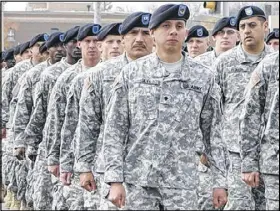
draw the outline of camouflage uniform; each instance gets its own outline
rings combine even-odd
[[[206,66],[210,67],[214,67],[213,66],[217,58],[215,50],[212,50],[197,56],[197,57],[194,58],[194,60],[200,62]]]
[[[158,56],[154,53],[130,63],[125,66],[113,86],[113,93],[109,103],[104,132],[104,146],[105,169],[104,179],[106,183],[119,182],[125,182],[127,187],[131,185],[139,188],[127,192],[126,209],[137,207],[141,209],[151,208],[156,203],[162,204],[165,208],[170,209],[178,208],[183,209],[198,209],[197,198],[198,174],[197,169],[198,159],[197,152],[206,151],[211,164],[214,182],[214,187],[226,188],[224,157],[220,157],[224,147],[221,139],[220,132],[221,111],[220,106],[220,90],[214,79],[214,75],[210,69],[185,56],[180,69],[169,74],[160,62]]]
[[[70,112],[66,110],[65,111],[67,99],[67,95],[73,79],[76,75],[84,71],[89,68],[82,65],[82,59],[79,62],[69,68],[63,73],[59,77],[54,87],[51,95],[49,104],[48,108],[48,112],[47,121],[45,127],[46,137],[44,137],[46,145],[47,155],[47,165],[59,165],[60,148],[61,138],[61,131],[66,112]],[[57,179],[56,185],[59,189],[63,189],[62,185]],[[63,192],[57,192],[53,194],[60,194]],[[55,203],[52,205],[56,207]],[[66,207],[66,201],[65,204]],[[62,199],[65,200],[67,199]]]
[[[15,65],[8,73],[3,84],[2,91],[2,128],[7,128],[7,137],[5,145],[4,154],[6,154],[6,158],[9,160],[14,160],[13,164],[15,165],[15,168],[20,168],[21,164],[13,155],[13,144],[14,138],[12,124],[15,108],[17,101],[17,96],[19,89],[19,85],[23,77],[24,73],[34,66],[32,63],[32,59],[28,59],[20,62]],[[18,173],[16,172],[10,174],[11,178],[9,178],[10,183],[9,184],[8,189],[13,190],[16,194],[18,190],[16,179]],[[9,168],[12,166],[7,165],[7,171],[13,171],[13,168]]]
[[[112,203],[105,199],[109,191],[107,183],[105,185],[103,176],[104,172],[104,161],[102,149],[103,135],[105,116],[105,108],[109,100],[110,90],[115,78],[119,75],[121,68],[127,64],[128,60],[125,54],[124,54],[116,58],[113,58],[92,69],[93,70],[87,78],[82,93],[80,103],[80,108],[79,121],[77,131],[76,146],[72,147],[75,149],[75,156],[77,160],[77,166],[80,168],[76,171],[83,172],[89,172],[93,171],[97,185],[97,193],[94,194],[101,196],[100,205],[97,209],[117,209]],[[95,145],[98,148],[95,150]],[[92,169],[93,165],[96,168]],[[88,193],[89,196],[92,193]]]
[[[250,209],[248,210],[256,209],[265,210],[264,185],[262,179],[260,187],[250,189],[241,178],[240,174],[241,168],[240,148],[239,141],[239,116],[244,103],[244,90],[249,81],[251,74],[259,63],[267,54],[271,53],[271,51],[267,45],[259,57],[255,62],[250,60],[245,53],[240,44],[232,49],[224,53],[218,57],[215,64],[216,76],[216,82],[221,86],[223,109],[223,138],[229,152],[229,156],[230,166],[228,172],[228,201],[225,207],[226,210],[239,209]]]
[[[260,172],[262,173],[265,185],[266,210],[279,210],[279,51],[265,57],[252,74],[248,89],[246,91],[244,108],[242,112],[240,126],[241,138],[242,172]]]
[[[47,169],[46,152],[46,144],[44,140],[41,142],[44,130],[43,131],[46,120],[48,105],[49,100],[52,89],[56,81],[60,74],[66,70],[71,65],[66,62],[66,58],[62,58],[62,60],[47,68],[41,73],[39,82],[35,85],[34,100],[34,108],[28,124],[24,132],[24,135],[26,139],[26,144],[37,149],[39,144],[38,152],[35,163],[34,188],[33,200],[34,204],[34,209],[51,209],[52,201],[52,195],[51,195],[53,186],[52,185],[51,176]],[[44,137],[46,136],[44,133]]]

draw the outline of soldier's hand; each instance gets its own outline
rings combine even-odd
[[[87,172],[85,173],[81,173],[80,176],[80,186],[84,188],[86,190],[90,192],[97,189],[93,174],[91,172]]]
[[[249,172],[247,173],[242,173],[242,180],[248,185],[252,187],[256,187],[259,186],[260,177],[259,172]]]
[[[25,160],[25,147],[17,147],[19,148],[15,148],[13,153],[15,157],[19,160]]]
[[[121,208],[125,206],[126,195],[124,187],[121,183],[112,183],[111,185],[109,194],[108,199],[109,200],[116,206],[119,208]]]
[[[70,172],[62,172],[60,175],[60,181],[61,181],[63,185],[68,186],[71,184],[71,179],[72,173]]]
[[[221,188],[215,188],[213,191],[213,204],[215,208],[215,209],[220,208],[226,204],[227,202],[227,193],[225,189]]]
[[[59,165],[50,165],[52,166],[48,166],[48,171],[56,177],[59,177],[60,172],[59,169]]]
[[[1,139],[5,139],[6,137],[6,128],[2,128],[1,133]]]

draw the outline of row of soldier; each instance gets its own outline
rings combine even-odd
[[[152,14],[141,12],[132,13],[121,23],[114,23],[102,27],[97,24],[89,24],[79,27],[73,27],[64,33],[56,32],[50,35],[40,34],[14,51],[7,51],[4,58],[6,65],[13,65],[8,58],[20,55],[23,60],[5,71],[2,84],[2,134],[3,168],[2,179],[7,191],[5,202],[7,207],[25,209],[81,210],[110,209],[198,209],[202,210],[221,209],[229,210],[234,209],[279,209],[279,101],[279,52],[264,43],[268,25],[264,12],[256,6],[248,6],[241,8],[236,17],[225,17],[217,21],[212,31],[215,47],[207,53],[209,32],[202,26],[194,26],[186,33],[186,25],[190,12],[186,5],[168,4],[160,7]],[[279,42],[279,32],[271,32],[266,40],[267,44]],[[186,40],[188,53],[182,50]]]

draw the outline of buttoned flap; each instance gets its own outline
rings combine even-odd
[[[161,89],[160,86],[160,81],[155,79],[137,79],[139,80],[135,80],[132,87],[129,91],[129,97],[128,95],[131,114],[139,117],[140,118],[151,120],[157,118],[159,98]]]
[[[204,95],[202,89],[204,88],[198,84],[194,84],[193,82],[189,81],[179,81],[179,86],[177,91],[173,94],[177,109],[175,116],[175,119],[180,122],[180,121],[188,119],[187,117],[190,117],[190,115],[197,116],[199,116],[203,103],[203,97]]]

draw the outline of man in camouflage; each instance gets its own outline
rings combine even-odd
[[[200,25],[196,25],[192,27],[191,27],[188,32],[188,35],[185,42],[186,42],[186,49],[190,57],[194,58],[206,52],[209,46],[209,33],[207,29],[204,26]]]
[[[33,148],[35,152],[37,151],[36,159],[34,169],[34,179],[33,183],[34,187],[34,193],[32,194],[33,204],[34,209],[51,209],[52,198],[51,197],[51,182],[45,166],[45,157],[42,140],[42,131],[44,124],[46,113],[46,109],[49,96],[56,78],[62,71],[72,65],[66,61],[65,54],[65,50],[61,41],[61,38],[64,34],[60,32],[56,32],[49,37],[47,44],[48,49],[49,47],[50,58],[54,58],[53,64],[45,69],[40,75],[39,81],[36,84],[34,90],[33,104],[34,104],[32,112],[27,125],[24,131],[25,142],[26,148]]]
[[[165,210],[184,209],[197,209],[197,166],[200,153],[206,151],[209,157],[215,180],[214,193],[215,206],[222,206],[226,201],[226,193],[224,189],[226,185],[224,159],[219,155],[223,150],[223,145],[220,134],[220,125],[221,115],[219,87],[215,84],[213,72],[206,67],[192,60],[181,51],[186,34],[186,22],[189,17],[189,11],[186,5],[167,4],[160,7],[153,13],[149,26],[151,34],[156,44],[156,52],[140,59],[131,62],[123,68],[113,85],[112,94],[108,107],[105,124],[103,145],[104,149],[105,167],[104,180],[110,187],[108,198],[118,207],[123,207],[127,209],[144,209],[159,210],[161,205]]]
[[[236,44],[239,40],[239,35],[237,30],[236,29],[236,18],[234,17],[223,17],[217,21],[212,31],[212,37],[215,42],[215,46],[213,50],[202,54],[196,57],[195,56],[195,60],[200,62],[208,66],[213,66],[215,62],[217,57],[224,52],[225,52],[231,49],[236,46]]]
[[[267,36],[266,39],[266,41],[267,45],[271,46],[275,51],[278,51],[279,49],[279,29],[275,31],[270,32]]]
[[[67,187],[64,189],[60,182],[58,182],[60,173],[59,168],[59,154],[60,150],[61,130],[65,115],[65,110],[68,92],[73,79],[76,76],[86,71],[91,67],[97,65],[100,61],[100,53],[97,47],[97,36],[100,30],[101,26],[97,24],[87,24],[80,27],[78,32],[76,35],[77,45],[81,50],[82,59],[62,73],[58,79],[53,89],[50,99],[48,107],[48,114],[46,123],[45,128],[46,134],[49,136],[44,137],[46,142],[47,160],[48,169],[52,176],[55,180],[60,189],[69,192]],[[83,207],[80,199],[83,193],[75,194],[75,192],[71,192],[66,194],[70,197],[64,198],[67,200],[65,205],[70,209],[83,209]],[[53,204],[53,209],[57,208],[55,204]]]
[[[215,47],[213,51],[210,51],[203,54],[199,55],[194,58],[195,60],[200,62],[207,66],[212,67],[218,56],[222,53],[227,51],[236,46],[236,42],[239,40],[238,35],[236,28],[236,21],[235,17],[225,17],[217,21],[212,31],[212,36],[215,42]],[[200,180],[198,196],[199,198],[199,210],[210,210],[214,209],[212,199],[213,201],[212,194],[212,177],[207,158],[204,152],[201,157],[201,161],[198,166],[198,171],[200,172],[199,177]],[[225,156],[227,155],[227,151],[225,148]]]
[[[229,210],[237,209],[254,210],[261,210],[265,209],[264,189],[264,185],[262,181],[260,182],[260,186],[252,189],[245,184],[240,175],[241,165],[239,137],[239,116],[244,103],[244,90],[249,81],[251,74],[262,59],[271,52],[270,48],[265,44],[264,39],[268,26],[264,12],[259,8],[255,6],[246,6],[239,10],[236,22],[237,30],[239,30],[241,40],[241,44],[219,56],[216,61],[215,66],[216,76],[216,80],[221,88],[223,111],[223,138],[228,151],[230,165],[228,171],[227,177],[228,181],[228,202],[224,209]]]
[[[2,100],[2,131],[7,131],[7,142],[5,145],[5,153],[8,153],[8,157],[12,156],[8,159],[15,160],[15,161],[13,166],[18,169],[17,171],[7,167],[7,171],[10,172],[11,178],[9,179],[10,181],[8,188],[12,189],[16,194],[18,192],[17,181],[19,170],[23,164],[13,157],[13,145],[14,138],[13,131],[13,125],[12,125],[17,98],[17,93],[18,95],[20,81],[22,80],[22,76],[26,72],[32,67],[33,67],[43,61],[38,51],[39,47],[35,45],[31,46],[29,41],[21,45],[20,50],[20,54],[28,58],[29,54],[28,52],[32,50],[32,56],[30,59],[26,59],[22,61],[15,65],[13,69],[9,71],[5,81],[3,85]],[[21,202],[19,200],[15,199],[11,206],[11,209],[20,209]],[[18,196],[15,198],[19,198]]]
[[[111,87],[114,80],[120,72],[122,67],[126,65],[129,62],[152,53],[153,39],[149,34],[148,26],[151,14],[140,12],[135,12],[128,16],[123,22],[120,28],[120,32],[123,37],[123,42],[125,50],[125,54],[101,64],[95,68],[93,68],[86,80],[86,84],[84,85],[80,102],[81,107],[80,108],[79,121],[77,131],[77,136],[74,142],[77,141],[76,147],[77,149],[75,155],[80,174],[80,185],[88,191],[92,191],[93,186],[97,183],[97,192],[91,193],[91,195],[95,196],[95,205],[97,209],[117,209],[114,205],[105,198],[109,190],[108,185],[103,182],[104,166],[104,161],[102,149],[104,122],[105,124],[105,109],[109,98]],[[96,144],[97,146],[97,150],[93,149]],[[96,198],[101,202],[96,203]]]
[[[240,124],[241,142],[241,153],[242,163],[241,168],[242,174],[242,178],[250,187],[258,187],[260,182],[260,174],[262,174],[265,186],[266,210],[279,210],[279,51],[267,56],[262,60],[252,74],[245,96],[244,108],[242,112]]]
[[[64,124],[63,124],[61,132],[61,140],[56,139],[51,147],[52,151],[50,152],[51,156],[49,157],[55,157],[60,163],[60,179],[64,185],[67,185],[69,189],[69,200],[71,203],[69,206],[70,209],[79,209],[83,208],[90,209],[94,209],[94,202],[90,199],[85,201],[84,205],[84,198],[80,197],[84,192],[86,199],[90,197],[90,194],[86,193],[79,185],[77,180],[78,176],[77,174],[73,175],[73,166],[75,166],[74,162],[73,150],[75,147],[72,142],[78,120],[79,110],[79,103],[82,89],[84,82],[85,77],[91,73],[95,69],[91,67],[91,71],[89,70],[80,73],[71,81],[71,85],[67,94],[67,102],[65,110]],[[114,57],[121,54],[123,52],[123,48],[121,43],[121,39],[120,35],[118,31],[120,23],[115,23],[104,26],[98,33],[97,36],[98,41],[97,45],[101,45],[102,52],[100,51],[103,59],[102,62],[106,60]],[[66,96],[61,96],[60,98],[66,101]],[[73,176],[74,182],[70,185],[71,181],[71,176]],[[83,58],[86,59],[86,54]]]

